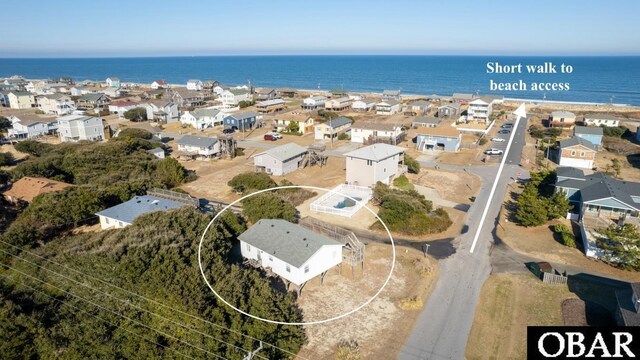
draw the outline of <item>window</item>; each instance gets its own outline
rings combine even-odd
[[[581,153],[580,151],[580,156],[583,157],[587,156],[586,155],[586,154],[583,150]]]
[[[290,270],[290,266],[288,263],[286,266],[286,271],[288,272],[292,272]]]
[[[108,224],[109,224],[109,218],[106,218],[105,216],[105,223]]]
[[[576,151],[574,150],[571,151],[571,156],[575,156],[576,155]]]
[[[251,251],[251,245],[247,243],[246,245],[246,249],[247,251]]]
[[[308,273],[309,271],[309,265],[305,265],[304,270],[305,273]]]
[[[273,257],[270,255],[268,259],[269,259],[270,263],[271,262],[273,261]]]
[[[373,162],[372,160],[367,160],[367,164],[368,166],[372,166]]]

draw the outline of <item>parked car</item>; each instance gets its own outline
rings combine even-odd
[[[499,149],[491,148],[484,151],[484,154],[491,155],[502,155],[503,153],[503,151]]]
[[[235,130],[232,128],[225,128],[227,129],[223,129],[222,133],[225,134],[230,134],[234,133]]]
[[[511,123],[506,123],[502,125],[501,128],[508,129],[513,128],[513,124]]]
[[[503,138],[496,138],[498,137],[492,139],[493,142],[504,142],[507,140]]]
[[[269,133],[269,134],[277,139],[282,139],[282,135],[281,134],[276,132],[271,132],[273,133]]]
[[[264,135],[264,140],[269,141],[274,141],[278,140],[278,137],[275,136],[274,133],[268,133]]]
[[[497,132],[500,134],[507,134],[511,133],[511,130],[503,129]]]

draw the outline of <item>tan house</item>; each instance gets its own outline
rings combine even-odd
[[[337,138],[340,134],[344,133],[350,130],[352,122],[350,118],[340,117],[336,119],[331,119],[323,123],[318,124],[314,126],[314,139],[317,140],[333,139]]]
[[[576,116],[574,113],[567,111],[555,111],[551,113],[549,119],[549,123],[551,127],[574,127],[576,120]]]
[[[17,92],[11,91],[7,96],[9,103],[9,107],[13,109],[28,109],[36,106],[35,98],[33,94],[29,92]]]
[[[76,109],[75,104],[69,96],[58,93],[55,94],[39,96],[37,99],[39,109],[46,114],[64,115],[72,112]]]
[[[263,114],[281,111],[285,109],[286,107],[285,101],[281,99],[270,99],[272,100],[267,100],[256,103],[256,108],[259,113]]]
[[[6,200],[14,204],[25,203],[31,203],[36,196],[46,193],[61,190],[73,186],[73,185],[57,181],[44,178],[27,177],[23,177],[11,185],[9,189],[4,192],[4,196]]]
[[[314,119],[307,114],[302,113],[298,112],[291,112],[274,116],[273,122],[274,128],[278,131],[290,131],[290,125],[294,123],[296,124],[299,132],[304,135],[313,131],[314,129]]]
[[[578,136],[573,137],[559,142],[559,165],[564,166],[577,168],[592,169],[594,165],[595,158],[597,151],[596,145]]]
[[[326,109],[330,111],[342,111],[351,108],[352,104],[352,100],[348,97],[341,97],[339,98],[327,100],[325,104],[325,109]]]

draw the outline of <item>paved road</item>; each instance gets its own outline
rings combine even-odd
[[[469,251],[498,169],[498,165],[489,165],[482,167],[469,167],[465,169],[477,175],[482,179],[482,184],[476,200],[467,213],[466,224],[470,230],[453,241],[457,251],[451,256],[440,261],[440,273],[438,281],[415,325],[412,333],[399,354],[399,359],[463,359],[468,337],[482,286],[491,271],[491,260],[490,256],[496,223],[505,193],[518,172],[524,173],[518,165],[524,142],[524,132],[526,128],[526,122],[523,118],[515,132],[514,142],[507,156],[507,161],[501,176],[478,241],[474,253]],[[443,164],[442,168],[452,168]]]

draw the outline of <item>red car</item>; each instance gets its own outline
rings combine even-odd
[[[277,139],[277,137],[271,134],[265,134],[264,136],[264,140],[269,141],[276,141]]]

